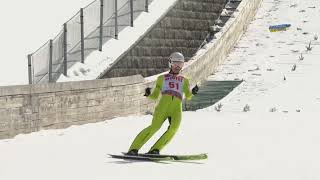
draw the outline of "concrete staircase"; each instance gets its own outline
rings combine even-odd
[[[213,38],[214,33],[219,31],[216,25],[222,26],[230,18],[229,14],[221,16],[220,15],[223,9],[228,7],[227,11],[231,11],[241,2],[237,1],[227,4],[228,0],[179,0],[176,4],[167,14],[163,19],[159,22],[137,43],[123,56],[115,61],[115,63],[99,77],[103,78],[120,77],[140,74],[145,77],[161,73],[168,70],[168,61],[167,57],[173,52],[178,51],[183,53],[188,61],[203,44]]]

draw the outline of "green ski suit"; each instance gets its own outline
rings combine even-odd
[[[156,86],[150,96],[147,96],[151,99],[156,100],[159,96],[160,92],[162,94],[161,98],[158,104],[155,108],[151,125],[141,131],[134,140],[132,144],[129,149],[129,151],[134,149],[138,150],[159,130],[166,119],[168,118],[170,125],[167,130],[155,144],[151,147],[150,151],[156,149],[160,151],[164,146],[168,144],[175,134],[179,127],[181,119],[182,113],[182,104],[183,92],[189,101],[193,95],[189,87],[189,80],[181,75],[175,75],[168,73],[169,74],[162,75],[158,77],[156,82]]]

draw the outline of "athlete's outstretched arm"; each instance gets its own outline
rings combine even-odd
[[[165,76],[159,76],[157,79],[155,88],[154,89],[151,95],[147,97],[149,97],[151,99],[155,100],[159,97],[163,84],[163,77]]]
[[[184,80],[183,92],[184,90],[185,96],[187,99],[188,100],[190,100],[193,96],[192,91],[191,93],[189,81],[186,77]]]

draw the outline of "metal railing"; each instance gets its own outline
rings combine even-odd
[[[142,11],[148,12],[148,6],[153,0],[95,0],[87,6],[83,8],[68,21],[64,24],[62,29],[55,38],[49,40],[35,52],[28,55],[28,64],[29,84],[33,84],[55,82],[61,74],[67,75],[67,69],[77,62],[84,63],[85,58],[93,51],[96,50],[102,51],[102,47],[104,43],[113,38],[118,39],[119,32],[128,26],[133,27],[133,22]]]

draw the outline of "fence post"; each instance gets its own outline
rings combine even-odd
[[[66,77],[67,75],[67,23],[64,23],[64,33],[63,37],[64,35],[63,43],[64,59],[63,63],[64,69],[63,73]]]
[[[145,12],[148,12],[148,0],[145,0]]]
[[[53,45],[53,41],[51,38],[50,41],[49,48],[50,46],[49,53],[49,83],[51,83],[53,79],[52,78],[52,67],[53,53],[53,48],[52,43]]]
[[[133,27],[133,0],[130,0],[130,6],[131,20],[131,27]]]
[[[28,70],[29,84],[32,84],[32,77],[33,79],[32,74],[32,70],[31,67],[32,69],[31,65],[32,59],[31,60],[32,56],[30,53],[28,56]]]
[[[83,8],[81,8],[80,11],[80,16],[81,32],[81,63],[84,63],[84,19],[83,12]]]
[[[118,9],[117,0],[115,0],[115,39],[118,39]]]
[[[103,19],[104,13],[103,11],[104,7],[103,9],[104,4],[104,0],[100,0],[100,34],[99,38],[100,36],[99,41],[99,51],[102,51],[103,41]]]

